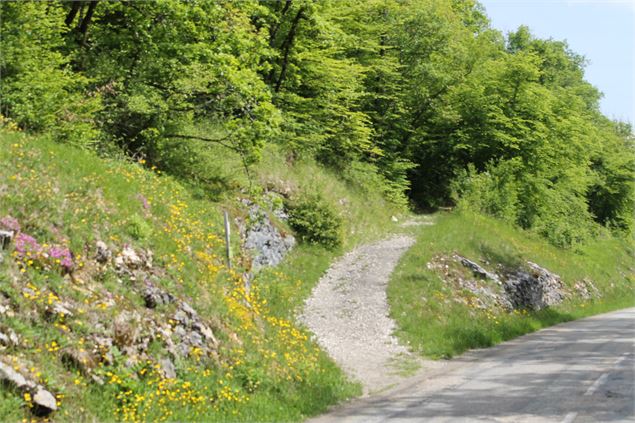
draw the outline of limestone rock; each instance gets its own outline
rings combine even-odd
[[[295,246],[296,240],[291,234],[283,234],[274,226],[266,212],[262,211],[259,206],[248,202],[250,206],[248,223],[242,225],[241,231],[243,235],[243,244],[246,249],[252,252],[253,259],[252,264],[254,270],[269,266],[274,266],[281,262],[285,255]]]
[[[57,405],[56,398],[48,391],[41,386],[27,379],[12,367],[0,361],[0,381],[14,389],[21,394],[28,392],[32,394],[32,401],[33,405],[32,412],[37,416],[46,416],[57,410]]]
[[[158,360],[158,362],[165,377],[171,379],[173,379],[177,377],[176,369],[172,361],[168,358],[165,358]]]
[[[157,306],[170,304],[176,300],[174,296],[166,291],[164,291],[153,285],[147,282],[146,287],[144,291],[143,296],[146,307],[153,309],[157,307]]]
[[[0,249],[7,249],[14,237],[15,233],[14,231],[0,230]]]
[[[97,358],[87,350],[66,349],[61,356],[62,363],[69,369],[77,369],[85,376],[89,375],[98,364]]]
[[[500,284],[500,279],[497,275],[493,273],[488,271],[475,262],[468,259],[462,256],[455,254],[454,257],[457,260],[464,266],[471,270],[475,274],[483,278],[492,280]]]
[[[134,344],[139,334],[139,325],[140,317],[138,313],[124,311],[115,318],[113,326],[114,342],[120,349]]]
[[[600,297],[601,295],[599,291],[595,286],[592,281],[587,279],[582,280],[575,283],[574,288],[579,296],[585,300],[587,300]]]
[[[33,396],[33,405],[34,403],[33,413],[38,416],[45,416],[57,410],[57,402],[55,397],[48,391],[40,387]]]
[[[512,305],[517,309],[524,309],[539,310],[543,308],[561,303],[565,297],[563,284],[559,276],[536,264],[531,262],[527,262],[530,271],[519,269],[508,274],[504,284],[504,288]]]
[[[36,384],[32,382],[27,380],[23,375],[10,366],[0,361],[0,380],[19,391],[23,391],[36,388]]]
[[[100,263],[103,264],[107,263],[111,258],[112,257],[112,253],[106,244],[102,241],[98,241],[96,244],[96,251],[95,260]]]
[[[8,328],[3,328],[5,329],[0,329],[0,345],[7,347],[14,346],[18,345],[19,341],[19,337],[12,329]]]

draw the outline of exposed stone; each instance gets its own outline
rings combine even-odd
[[[7,249],[14,237],[15,233],[14,231],[0,230],[0,249]]]
[[[143,296],[146,307],[153,309],[161,305],[166,305],[172,303],[177,299],[173,295],[156,287],[148,282],[147,281]]]
[[[503,285],[510,301],[515,309],[524,309],[539,310],[543,308],[561,303],[565,298],[562,281],[559,276],[547,270],[532,262],[527,262],[530,271],[519,269],[506,275],[506,279]]]
[[[55,302],[52,304],[47,306],[45,310],[45,318],[50,321],[54,320],[59,316],[70,317],[74,316],[72,311],[73,307],[69,302],[63,301],[61,302]]]
[[[132,345],[135,343],[139,333],[139,325],[140,317],[138,313],[124,311],[115,318],[113,326],[114,342],[117,346],[121,348]]]
[[[102,241],[97,241],[96,246],[96,251],[95,260],[100,263],[103,264],[107,263],[111,258],[112,257],[112,253],[106,244]]]
[[[40,416],[45,416],[57,410],[57,405],[56,398],[48,391],[40,387],[35,393],[32,398],[33,404],[33,414]]]
[[[215,344],[217,344],[217,341],[214,335],[213,336],[213,331],[207,326],[199,322],[198,322],[194,324],[193,323],[192,328],[202,334],[206,339],[211,341]]]
[[[102,386],[106,383],[105,382],[104,379],[92,373],[91,378],[97,385]]]
[[[62,353],[61,360],[66,367],[70,369],[77,369],[85,376],[89,375],[98,364],[96,357],[86,350],[67,349]]]
[[[139,268],[142,264],[142,260],[132,247],[128,246],[125,246],[119,255],[115,256],[115,266],[118,271],[129,270],[133,270]]]
[[[0,345],[7,347],[15,346],[19,344],[19,338],[17,334],[10,328],[0,329]]]
[[[37,385],[33,382],[28,380],[20,373],[10,366],[0,361],[0,380],[7,384],[14,389],[21,391],[29,390],[34,389]]]
[[[158,362],[161,367],[163,374],[166,378],[173,379],[177,377],[176,369],[172,361],[168,358],[163,358],[159,360],[158,361]]]
[[[15,313],[14,312],[10,295],[6,292],[4,291],[0,291],[0,315],[1,315],[9,317],[13,317]]]
[[[241,231],[243,242],[243,247],[252,253],[252,269],[256,271],[266,266],[274,266],[281,262],[284,257],[295,245],[296,241],[292,235],[281,233],[272,222],[267,213],[258,205],[253,203],[248,200],[243,200],[244,204],[249,207],[249,217],[247,222],[238,220],[238,224]],[[285,219],[289,217],[283,211],[278,210],[278,213],[271,212],[281,218]]]
[[[599,291],[595,286],[592,281],[587,279],[582,280],[575,283],[574,288],[580,297],[581,297],[585,300],[587,300],[600,297],[601,295]]]
[[[446,281],[454,283],[456,287],[468,291],[474,298],[457,299],[459,302],[470,303],[479,308],[501,307],[508,310],[521,309],[539,310],[543,308],[561,303],[564,299],[566,292],[560,277],[532,262],[527,262],[526,267],[500,274],[492,272],[475,262],[455,253],[452,257],[453,262],[459,263],[480,279],[475,280],[466,275],[449,262],[447,257],[437,257],[427,264],[428,268],[439,272]],[[486,284],[485,281],[494,281],[500,288]]]
[[[500,279],[497,275],[493,273],[488,271],[475,262],[457,254],[456,253],[453,257],[457,260],[464,266],[471,270],[474,274],[480,277],[494,281],[498,283],[501,283]]]
[[[41,386],[29,380],[13,368],[5,363],[0,362],[0,380],[7,385],[21,394],[28,392],[32,395],[33,408],[30,410],[37,416],[47,416],[52,412],[57,410],[57,405],[55,397],[48,391]]]
[[[183,301],[182,301],[179,306],[179,310],[184,312],[189,317],[194,319],[198,318],[198,314],[197,313],[187,302]]]

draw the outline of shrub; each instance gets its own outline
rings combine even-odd
[[[288,204],[289,212],[289,223],[302,241],[314,244],[318,244],[328,248],[336,248],[341,244],[342,240],[341,228],[342,224],[341,219],[324,201],[319,195],[308,195]]]
[[[152,228],[150,224],[142,217],[137,214],[133,214],[129,219],[127,227],[127,231],[130,236],[136,240],[140,240],[147,239],[153,233]]]

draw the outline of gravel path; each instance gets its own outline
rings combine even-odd
[[[386,290],[389,277],[401,256],[414,244],[415,239],[405,235],[397,235],[388,239],[359,247],[335,262],[321,279],[306,302],[300,319],[315,335],[318,342],[349,375],[363,384],[365,394],[375,393],[390,387],[405,379],[399,373],[407,368],[413,371],[425,362],[411,354],[406,347],[402,346],[392,334],[396,328],[395,322],[389,317]]]

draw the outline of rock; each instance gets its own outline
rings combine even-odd
[[[520,269],[508,274],[506,279],[503,284],[506,293],[511,304],[517,309],[522,309],[539,310],[543,308],[561,303],[565,298],[563,285],[559,276],[547,270],[532,262],[527,262],[530,271]]]
[[[97,359],[93,354],[85,350],[68,349],[63,352],[61,358],[62,363],[70,370],[77,369],[85,376],[89,375],[98,364]]]
[[[141,267],[142,263],[141,259],[132,247],[128,246],[125,246],[119,255],[115,256],[115,266],[118,271],[128,270],[132,270]]]
[[[7,249],[14,237],[15,233],[14,231],[0,230],[0,249]]]
[[[45,319],[51,322],[58,318],[59,316],[68,317],[72,317],[74,313],[70,310],[74,307],[70,303],[66,302],[55,302],[51,305],[47,305],[44,311],[44,315]]]
[[[452,256],[463,265],[469,269],[476,275],[483,278],[492,280],[498,283],[501,283],[500,279],[497,275],[493,273],[488,271],[475,262],[457,254]]]
[[[195,330],[202,334],[207,340],[209,340],[215,344],[217,344],[217,341],[214,335],[213,336],[213,331],[207,326],[199,322],[196,323],[192,325],[193,330]]]
[[[182,301],[179,307],[179,310],[187,314],[187,316],[188,316],[193,319],[197,319],[198,318],[198,314],[197,313],[187,302],[183,301]]]
[[[120,349],[134,344],[139,334],[139,326],[140,316],[135,312],[130,312],[124,311],[117,316],[114,321],[113,328],[114,337],[113,338],[114,342]]]
[[[168,358],[165,358],[158,360],[158,362],[161,367],[162,372],[165,377],[171,379],[175,379],[177,376],[176,369],[172,361]]]
[[[144,291],[143,296],[146,307],[153,309],[157,307],[157,306],[170,304],[177,299],[172,295],[166,291],[164,291],[148,283]]]
[[[28,380],[20,373],[10,366],[0,361],[0,380],[7,384],[11,387],[21,392],[28,390],[33,389],[37,386],[35,383]]]
[[[96,251],[95,260],[100,263],[103,264],[107,263],[111,258],[112,257],[112,253],[106,244],[102,241],[97,241],[96,246]]]
[[[48,391],[40,387],[35,393],[32,398],[33,404],[34,406],[32,410],[33,414],[40,416],[45,416],[57,410],[57,402],[55,397]]]
[[[0,345],[7,347],[15,346],[19,344],[19,338],[17,334],[13,330],[9,328],[4,329],[0,330]]]
[[[48,391],[41,386],[27,379],[12,367],[0,361],[0,381],[7,385],[21,394],[26,393],[32,394],[32,399],[33,407],[30,411],[37,416],[47,416],[52,412],[57,410],[57,403],[55,397]]]
[[[94,374],[90,376],[92,377],[91,378],[97,385],[102,386],[106,383],[105,382],[104,379]]]
[[[253,254],[252,265],[254,271],[267,266],[274,266],[280,263],[286,254],[294,247],[296,242],[294,237],[289,234],[283,234],[274,226],[266,213],[262,211],[258,205],[251,205],[249,212],[249,223],[245,226],[243,223],[241,230],[243,237],[243,246]]]
[[[584,299],[584,300],[588,300],[594,298],[600,297],[601,295],[599,291],[591,281],[587,279],[582,280],[575,283],[574,288],[580,297]]]

